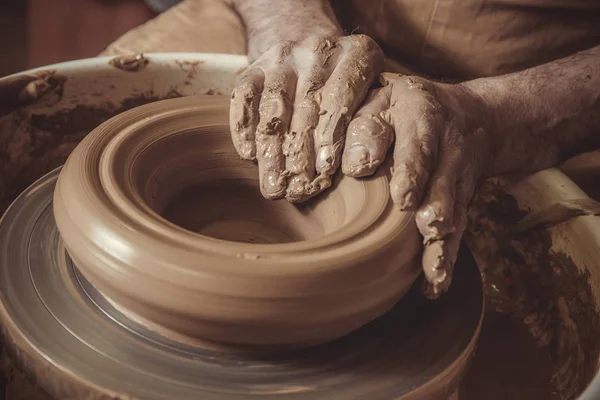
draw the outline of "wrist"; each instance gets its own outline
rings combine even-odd
[[[294,23],[290,21],[289,23],[281,23],[281,25],[271,26],[267,29],[254,31],[252,34],[248,34],[247,39],[248,57],[251,62],[255,61],[261,55],[269,49],[278,44],[292,42],[299,42],[311,36],[336,37],[341,36],[341,31],[322,26],[314,27],[309,30],[305,29],[306,25],[302,23]]]
[[[539,132],[545,129],[539,124],[533,124],[534,119],[527,117],[540,112],[539,102],[520,86],[518,81],[507,76],[488,78],[483,78],[461,83],[479,103],[476,116],[486,133],[486,139],[489,145],[488,160],[483,170],[485,177],[495,176],[512,173],[516,171],[527,172],[537,170],[552,165],[555,161],[550,159],[557,154],[553,149],[552,143],[539,140]]]
[[[503,145],[502,130],[497,123],[498,119],[492,104],[487,98],[488,94],[485,89],[486,85],[475,81],[469,81],[455,84],[436,83],[436,97],[443,106],[446,126],[460,134],[466,141],[463,145],[467,143],[477,149],[473,153],[472,161],[477,179],[488,177],[495,172],[499,150]]]
[[[278,43],[291,42],[297,42],[305,39],[310,36],[341,36],[343,32],[334,15],[328,0],[313,0],[309,2],[297,0],[288,0],[284,2],[277,2],[275,7],[273,1],[267,0],[235,0],[234,4],[244,23],[246,28],[248,51],[248,56],[251,62],[255,60],[264,52]]]

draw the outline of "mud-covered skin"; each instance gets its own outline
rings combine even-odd
[[[251,60],[256,58],[244,73],[237,88],[233,91],[230,119],[233,142],[241,158],[258,161],[262,193],[266,198],[275,199],[284,197],[293,202],[305,201],[331,186],[331,177],[340,166],[346,126],[383,68],[384,59],[381,49],[372,39],[363,35],[343,35],[326,1],[289,1],[275,7],[264,1],[238,1],[236,5],[246,24],[249,37],[249,52]],[[323,25],[315,27],[315,21],[321,21]]]
[[[510,75],[479,79],[457,84],[436,83],[422,78],[382,73],[383,87],[373,92],[348,126],[342,168],[345,174],[356,177],[370,175],[383,161],[395,135],[393,170],[390,190],[394,202],[404,209],[417,211],[417,225],[424,238],[423,268],[431,287],[430,296],[435,297],[446,290],[451,281],[452,270],[467,221],[467,210],[477,184],[483,178],[510,173],[525,174],[553,166],[580,152],[600,147],[600,48],[594,48],[564,59]]]
[[[257,160],[260,172],[261,190],[265,197],[273,199],[284,197],[293,202],[304,201],[331,186],[331,177],[340,165],[346,127],[353,114],[358,108],[383,66],[383,55],[376,43],[365,35],[346,36],[311,36],[299,42],[285,42],[274,46],[255,61],[245,72],[238,87],[233,92],[230,118],[233,142],[242,159]]]
[[[244,159],[258,159],[263,195],[272,199],[285,197],[298,203],[326,189],[340,162],[345,175],[359,177],[371,175],[383,161],[393,143],[394,168],[391,183],[391,197],[403,210],[417,210],[417,224],[424,238],[423,270],[431,286],[428,294],[436,298],[449,287],[458,247],[466,225],[466,212],[477,184],[482,178],[509,173],[529,173],[552,166],[578,153],[600,147],[600,46],[569,57],[508,75],[479,79],[456,84],[444,84],[417,77],[385,74],[381,78],[385,86],[374,91],[359,109],[354,105],[361,101],[374,76],[378,75],[383,57],[378,47],[365,36],[342,36],[327,0],[293,0],[275,3],[268,0],[235,0],[235,5],[247,26],[250,59],[254,61],[232,96],[231,123],[234,144]],[[345,135],[342,127],[354,116]]]

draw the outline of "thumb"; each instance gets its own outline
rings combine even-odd
[[[355,177],[361,177],[371,175],[384,160],[393,139],[393,129],[386,120],[386,115],[390,106],[390,102],[392,87],[390,85],[372,91],[347,127],[346,140],[342,162],[342,170],[345,175]]]

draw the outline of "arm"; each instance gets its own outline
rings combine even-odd
[[[523,71],[499,77],[480,79],[465,83],[466,87],[477,93],[490,110],[492,118],[489,129],[497,140],[497,152],[494,163],[487,172],[487,175],[497,175],[516,171],[531,172],[553,166],[581,152],[600,148],[600,46],[581,52],[569,57]]]

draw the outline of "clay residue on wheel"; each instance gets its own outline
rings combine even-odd
[[[516,199],[502,191],[501,187],[493,183],[485,183],[472,204],[469,217],[469,229],[466,239],[483,273],[489,310],[488,318],[502,319],[504,328],[511,324],[515,332],[523,330],[531,336],[535,354],[527,356],[529,362],[537,360],[538,364],[528,369],[526,382],[542,382],[540,374],[547,373],[555,394],[546,392],[531,394],[540,398],[568,400],[577,398],[597,372],[600,352],[600,344],[597,339],[600,328],[600,319],[587,274],[580,271],[569,256],[552,250],[552,239],[548,230],[538,229],[515,235],[512,231],[513,225],[527,213],[519,209]],[[500,342],[494,346],[506,348],[507,352],[518,351],[523,338],[521,334],[498,336]],[[506,377],[489,374],[494,381],[511,381]],[[521,393],[523,386],[513,388],[513,395]],[[514,398],[492,396],[488,399]]]
[[[55,93],[59,101],[62,96],[63,85],[67,78],[59,74],[54,70],[45,70],[25,75],[21,75],[6,79],[0,82],[0,117],[18,109],[18,108],[32,103],[51,93]]]
[[[106,120],[122,112],[144,104],[167,98],[181,97],[177,91],[173,91],[164,96],[158,96],[151,92],[130,97],[117,104],[107,103],[101,106],[93,106],[78,104],[75,100],[69,108],[63,108],[51,114],[43,113],[24,107],[0,118],[0,211],[4,211],[16,196],[34,181],[49,171],[63,164],[70,153],[89,132]]]
[[[36,384],[32,382],[32,377],[27,375],[22,367],[15,365],[16,354],[9,354],[9,350],[15,353],[18,351],[7,345],[2,351],[0,358],[0,374],[3,374],[5,378],[5,387],[0,380],[0,398],[5,399],[24,399],[47,400],[52,400],[54,399]]]
[[[121,70],[128,72],[138,72],[146,68],[149,64],[149,60],[142,54],[138,54],[136,55],[128,55],[118,56],[113,58],[109,61],[109,65]]]
[[[182,60],[176,60],[175,62],[183,72],[188,73],[184,84],[188,84],[195,79],[198,72],[198,67],[204,62],[200,60],[196,61]],[[206,94],[211,94],[210,92]]]

